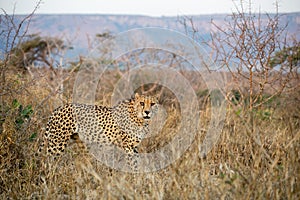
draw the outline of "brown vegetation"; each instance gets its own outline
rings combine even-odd
[[[300,144],[299,103],[299,90],[289,94],[276,98],[265,107],[255,111],[254,126],[253,134],[248,127],[250,116],[248,112],[243,109],[239,109],[239,105],[229,104],[227,108],[227,118],[220,138],[217,144],[205,158],[199,158],[199,149],[210,119],[210,104],[202,104],[200,113],[202,120],[201,128],[189,149],[177,160],[169,166],[157,172],[137,174],[133,174],[112,170],[88,156],[84,156],[75,149],[76,145],[71,145],[63,156],[59,160],[48,162],[42,169],[40,163],[40,157],[36,155],[38,147],[48,115],[60,103],[56,100],[61,95],[65,98],[72,95],[65,90],[63,94],[51,91],[49,82],[57,86],[59,82],[46,80],[51,75],[51,71],[44,70],[43,76],[32,80],[29,75],[9,74],[7,78],[9,86],[12,92],[8,95],[1,96],[5,103],[0,108],[5,112],[1,119],[1,158],[0,172],[1,182],[1,198],[34,198],[57,199],[90,198],[95,199],[108,198],[115,199],[119,198],[174,199],[200,199],[223,198],[238,199],[244,197],[256,199],[268,198],[275,199],[299,199]],[[175,112],[169,112],[167,127],[158,135],[146,139],[141,146],[142,151],[150,152],[164,145],[173,137],[177,122]],[[109,102],[109,94],[101,97],[104,102]],[[109,80],[117,74],[111,73],[105,77]],[[199,101],[208,95],[203,95],[199,90]],[[65,84],[69,83],[72,88],[72,77]],[[17,89],[26,86],[24,90]],[[27,108],[33,111],[23,111]]]

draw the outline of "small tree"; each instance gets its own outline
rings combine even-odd
[[[14,66],[19,68],[26,69],[28,65],[36,64],[41,65],[45,65],[51,68],[53,68],[53,67],[55,60],[55,56],[60,54],[62,50],[66,49],[66,44],[65,46],[63,40],[53,37],[39,37],[41,36],[34,34],[36,35],[30,35],[28,36],[26,41],[23,42],[19,45],[11,50],[10,54],[11,54],[10,64]]]
[[[209,41],[204,39],[204,42],[211,50],[212,59],[224,69],[230,72],[235,82],[239,84],[246,80],[247,83],[246,88],[248,92],[246,95],[249,102],[246,104],[251,114],[251,119],[253,119],[253,109],[258,108],[275,96],[281,94],[291,80],[292,75],[297,74],[299,66],[299,42],[288,42],[286,30],[287,25],[281,26],[280,21],[281,16],[278,12],[278,5],[276,1],[276,14],[269,14],[253,13],[251,9],[251,1],[247,2],[241,0],[240,4],[235,4],[236,11],[226,17],[222,23],[212,20],[211,22],[214,32],[212,33]],[[199,33],[191,18],[186,18],[183,22],[188,32],[195,38],[195,34]],[[267,89],[272,89],[272,94],[267,98],[262,98]],[[238,90],[242,91],[245,85],[238,85]],[[190,26],[187,26],[187,22],[190,22]]]
[[[262,19],[261,13],[255,14],[252,13],[250,8],[248,12],[244,12],[244,6],[241,2],[241,9],[229,16],[230,20],[225,22],[225,26],[221,26],[216,23],[212,22],[214,26],[219,32],[212,35],[211,39],[212,39],[210,47],[213,49],[216,54],[215,61],[219,63],[231,72],[231,73],[236,80],[246,79],[248,81],[249,101],[249,109],[251,110],[255,107],[260,106],[263,93],[265,92],[266,86],[273,83],[272,65],[270,63],[274,54],[284,46],[287,46],[281,41],[286,41],[285,38],[284,31],[286,27],[279,27],[279,14],[271,15],[265,14],[266,20]],[[280,88],[279,86],[273,96],[282,92],[288,78]],[[285,66],[281,66],[281,68],[285,68]]]

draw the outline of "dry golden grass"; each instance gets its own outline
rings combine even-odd
[[[8,93],[2,97],[1,111],[2,110],[0,142],[0,199],[7,199],[243,199],[300,199],[300,154],[299,91],[280,98],[280,104],[269,108],[267,117],[258,112],[254,112],[253,131],[249,131],[251,115],[246,109],[238,110],[239,108],[228,105],[226,121],[218,143],[205,158],[199,158],[199,147],[204,138],[210,117],[210,106],[201,105],[202,128],[187,151],[177,160],[167,167],[159,171],[150,173],[132,174],[111,169],[96,161],[92,156],[86,155],[77,150],[76,145],[70,145],[62,157],[57,160],[46,160],[42,164],[41,156],[36,154],[40,140],[47,118],[53,109],[64,101],[71,101],[73,79],[68,80],[63,94],[59,94],[53,90],[59,84],[54,80],[49,80],[49,71],[43,71],[43,75],[33,80],[27,75],[8,75],[6,84]],[[168,142],[173,136],[178,118],[177,113],[170,108],[167,124],[162,133],[146,140],[142,144],[141,149],[146,152],[155,150]],[[19,107],[13,107],[12,103],[15,98],[23,106],[32,105],[33,114],[19,126],[16,126],[16,119],[20,116]],[[109,93],[99,93],[98,100],[104,103],[108,102]],[[110,88],[111,82],[105,88]]]

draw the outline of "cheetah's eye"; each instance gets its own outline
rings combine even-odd
[[[140,102],[140,105],[143,106],[144,106],[144,102]]]
[[[155,104],[156,103],[151,103],[151,106],[154,106]]]

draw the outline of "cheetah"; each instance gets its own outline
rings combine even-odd
[[[158,98],[155,96],[147,96],[136,93],[132,98],[119,102],[115,107],[110,107],[94,105],[76,104],[68,104],[58,108],[53,112],[48,121],[42,144],[41,143],[40,151],[45,150],[47,155],[52,155],[57,156],[62,154],[71,138],[76,135],[81,135],[85,141],[95,143],[98,145],[114,145],[125,151],[128,154],[136,154],[138,146],[146,135],[149,134],[149,124],[153,115],[157,112]]]

